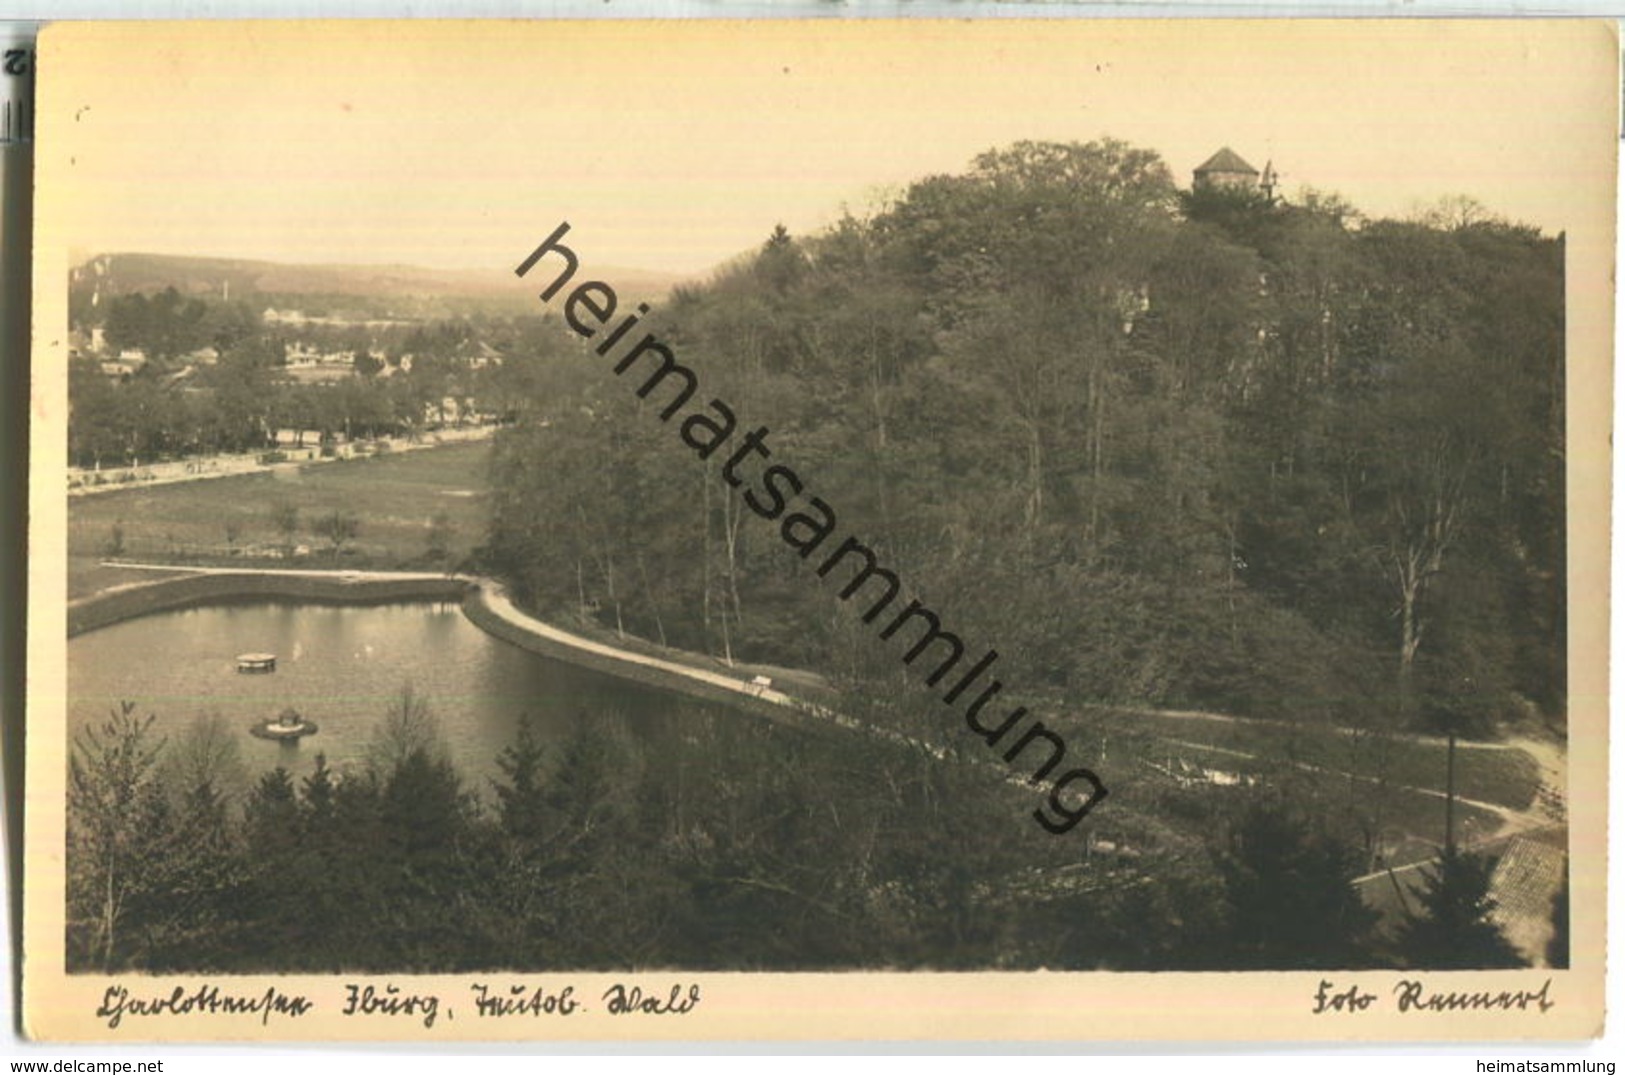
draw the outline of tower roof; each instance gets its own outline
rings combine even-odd
[[[1258,176],[1259,172],[1228,147],[1224,147],[1195,169],[1193,174],[1200,176],[1209,173],[1246,173]]]

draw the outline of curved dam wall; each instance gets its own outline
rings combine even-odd
[[[484,631],[526,651],[660,690],[678,693],[759,716],[783,725],[826,734],[839,730],[827,720],[789,705],[779,704],[747,693],[674,672],[574,646],[565,641],[531,630],[500,616],[490,608],[485,587],[474,585],[466,591],[462,607],[466,616]]]
[[[460,600],[473,585],[468,579],[425,576],[421,578],[355,579],[309,575],[280,575],[243,572],[185,576],[134,586],[70,603],[67,612],[69,637],[146,614],[246,599],[289,599],[321,603],[378,604],[425,600]]]

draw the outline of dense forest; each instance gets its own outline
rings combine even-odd
[[[1310,195],[1291,203],[1248,189],[1179,190],[1154,153],[1104,141],[1087,145],[1022,144],[980,157],[967,174],[922,179],[885,211],[805,239],[779,231],[704,287],[681,289],[649,325],[751,426],[771,427],[774,459],[786,458],[936,611],[1025,665],[1021,681],[1068,701],[1205,707],[1254,716],[1484,735],[1510,724],[1561,726],[1564,711],[1563,244],[1457,204],[1425,221],[1366,221],[1336,198]],[[583,343],[546,362],[543,404],[500,440],[489,562],[539,608],[579,609],[620,630],[721,656],[815,668],[848,685],[878,673],[871,635],[719,478],[720,455],[702,463],[658,417],[669,396],[641,398]]]
[[[558,748],[523,734],[502,757],[497,786],[473,789],[443,760],[421,699],[382,715],[376,757],[358,771],[235,775],[231,735],[209,719],[167,736],[134,704],[75,738],[70,784],[68,965],[74,969],[450,970],[481,967],[1226,969],[1517,965],[1489,917],[1489,860],[1447,844],[1399,921],[1379,922],[1352,882],[1382,865],[1386,832],[1405,809],[1389,778],[1418,733],[1562,735],[1565,708],[1563,243],[1458,201],[1415,221],[1369,220],[1334,196],[1178,186],[1155,153],[1107,140],[1086,145],[1018,144],[914,185],[884,209],[807,237],[780,229],[702,286],[679,288],[645,323],[773,446],[955,631],[1001,653],[1007,676],[1104,778],[1112,794],[1076,833],[1056,839],[1026,821],[1033,792],[996,766],[883,639],[722,478],[723,455],[700,459],[659,416],[665,407],[551,314],[474,326],[505,358],[466,390],[500,395],[489,537],[466,567],[499,577],[539,616],[739,662],[785,666],[822,677],[824,699],[860,728],[793,732],[742,714],[696,711],[676,741],[650,743],[616,713],[594,713]],[[1229,785],[1178,778],[1134,713],[1154,706],[1267,719],[1281,754]],[[244,407],[279,397],[245,343],[225,348],[218,376],[244,376]],[[1350,759],[1332,780],[1281,729],[1321,730]],[[410,424],[443,382],[394,416]],[[235,427],[259,432],[286,419],[258,416]],[[94,380],[104,400],[131,389]]]

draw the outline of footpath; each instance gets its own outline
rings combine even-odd
[[[319,447],[287,446],[250,453],[230,453],[130,466],[95,468],[68,467],[68,495],[73,496],[95,495],[127,488],[213,479],[335,462],[368,454],[389,455],[490,439],[497,426],[469,426],[443,429],[417,438],[397,437],[337,446],[331,455],[323,455]]]

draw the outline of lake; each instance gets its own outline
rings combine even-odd
[[[626,721],[634,736],[656,749],[679,731],[705,723],[721,709],[537,656],[488,635],[465,618],[456,602],[361,606],[254,602],[199,607],[141,617],[74,637],[68,642],[70,735],[101,721],[123,700],[135,701],[138,714],[156,714],[155,729],[167,738],[179,737],[197,717],[218,711],[240,735],[240,755],[252,774],[282,765],[299,776],[310,771],[319,752],[336,768],[363,765],[376,727],[399,699],[407,684],[431,706],[451,759],[469,787],[491,801],[490,779],[497,777],[496,756],[513,740],[522,717],[528,714],[540,739],[557,743],[581,720]],[[318,725],[319,733],[293,742],[264,741],[249,734],[249,728],[290,706]],[[276,653],[277,670],[269,674],[243,674],[235,668],[238,653]]]

